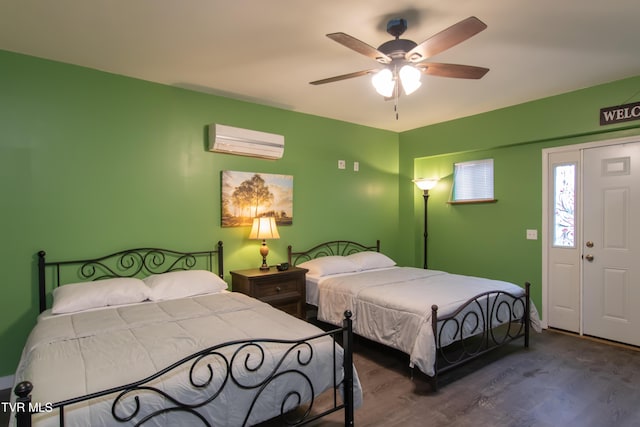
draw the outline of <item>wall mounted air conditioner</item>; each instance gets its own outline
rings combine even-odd
[[[284,136],[280,135],[250,130],[212,123],[209,127],[209,151],[271,159],[278,159],[282,158],[284,150]]]

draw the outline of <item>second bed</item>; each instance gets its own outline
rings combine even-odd
[[[431,378],[436,390],[438,374],[521,337],[526,348],[529,343],[530,325],[539,332],[540,323],[536,307],[530,302],[529,283],[523,287],[502,281],[410,267],[398,267],[393,260],[379,252],[380,243],[370,246],[346,240],[325,242],[305,251],[295,251],[289,246],[289,264],[307,268],[307,303],[317,308],[317,320],[336,325],[340,324],[344,310],[353,312],[353,331],[358,335],[399,350],[409,355],[411,367],[416,367]]]

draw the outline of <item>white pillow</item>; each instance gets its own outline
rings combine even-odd
[[[359,269],[358,265],[349,260],[345,257],[341,256],[324,256],[310,260],[297,265],[297,267],[305,268],[309,270],[309,275],[311,275],[319,277],[327,275],[345,273],[358,271]]]
[[[394,261],[385,255],[381,253],[372,251],[363,251],[348,255],[346,258],[358,266],[360,270],[366,270],[380,268],[391,267],[396,265],[395,261]]]
[[[141,302],[149,298],[151,291],[142,280],[135,278],[114,278],[108,279],[70,284],[58,287],[53,290],[53,297],[52,314],[70,313],[95,308],[117,305]]]
[[[169,300],[208,293],[218,293],[228,288],[227,283],[217,275],[207,270],[186,270],[170,272],[148,276],[143,281],[151,290],[150,300],[155,301]]]

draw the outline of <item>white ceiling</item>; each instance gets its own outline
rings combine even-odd
[[[76,64],[122,75],[394,131],[401,131],[471,115],[640,74],[640,0],[455,0],[408,1],[355,0],[0,0],[0,49]],[[486,30],[430,60],[491,68],[480,81],[423,76],[423,85],[415,94],[399,98],[399,120],[395,119],[393,101],[384,101],[372,88],[369,75],[319,86],[309,85],[310,81],[377,67],[374,61],[327,38],[326,33],[344,32],[375,47],[392,38],[385,31],[388,18],[407,18],[409,27],[403,37],[419,42],[473,14],[489,25]]]

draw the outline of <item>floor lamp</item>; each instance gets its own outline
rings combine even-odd
[[[424,206],[424,243],[423,258],[424,256],[423,268],[427,270],[427,241],[428,237],[427,218],[427,204],[429,195],[428,193],[430,189],[434,188],[438,181],[435,179],[426,179],[421,178],[415,179],[413,181],[419,189],[423,190]]]

